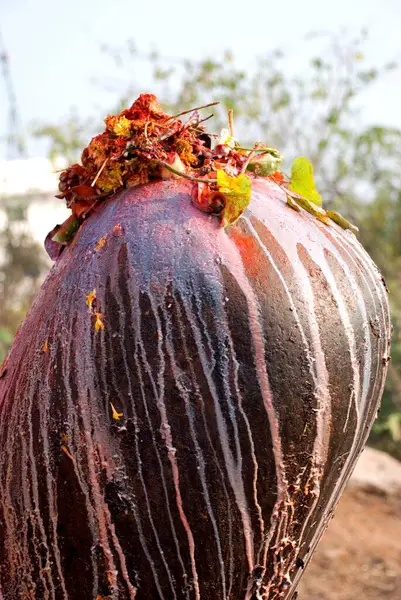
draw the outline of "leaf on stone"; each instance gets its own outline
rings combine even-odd
[[[320,207],[322,204],[322,198],[315,186],[312,163],[305,157],[298,157],[293,162],[291,169],[291,178],[289,186],[290,190],[304,197],[304,198]]]
[[[60,226],[52,237],[52,241],[57,242],[63,245],[68,244],[73,238],[79,227],[81,223],[75,215],[73,214]]]
[[[293,201],[299,206],[312,215],[317,219],[326,225],[330,224],[328,215],[326,211],[319,206],[309,200],[304,196],[297,193],[291,190],[286,190],[287,200],[287,204],[294,208],[289,201],[290,198]]]
[[[98,240],[94,250],[97,252],[103,248],[106,244],[106,236],[103,236]]]
[[[358,227],[354,225],[340,214],[338,212],[329,210],[326,212],[330,219],[337,223],[338,225],[344,229],[349,229],[355,233],[359,231]]]
[[[281,154],[277,150],[269,149],[269,151],[264,152],[254,157],[249,163],[247,167],[247,170],[254,173],[256,175],[262,177],[266,177],[274,174],[277,170],[282,162],[283,158]]]
[[[58,232],[61,226],[57,224],[47,235],[45,239],[44,245],[45,249],[51,260],[56,261],[66,246],[60,243],[53,240],[53,236]]]
[[[85,302],[89,309],[89,311],[92,311],[94,301],[96,300],[96,289],[93,289],[86,297],[86,298]]]
[[[83,198],[96,198],[97,194],[95,188],[87,184],[81,184],[71,188],[71,191],[77,196]]]
[[[112,411],[112,416],[114,420],[119,420],[122,416],[123,418],[123,412],[118,412],[114,405],[110,402],[110,404]]]
[[[105,329],[105,326],[103,320],[102,320],[104,316],[103,314],[99,312],[95,312],[95,320],[94,327],[97,332]]]
[[[241,174],[235,178],[228,175],[222,170],[217,170],[217,181],[218,191],[224,195],[226,201],[225,206],[222,212],[222,223],[224,227],[226,227],[236,222],[246,209],[251,199],[251,193],[252,183],[250,178],[246,174]]]

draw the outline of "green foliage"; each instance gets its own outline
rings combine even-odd
[[[322,198],[316,189],[313,173],[313,167],[310,161],[305,157],[297,157],[293,162],[291,168],[291,177],[289,189],[305,197],[305,198],[319,206],[322,206]]]
[[[226,174],[224,170],[217,170],[217,184],[219,191],[225,195],[226,203],[223,212],[222,224],[225,227],[236,222],[246,209],[251,199],[251,194],[252,184],[251,180],[244,172],[236,177],[231,177]]]
[[[267,52],[245,68],[240,65],[232,52],[226,51],[223,55],[194,60],[164,58],[156,52],[146,55],[140,53],[131,39],[122,48],[103,48],[115,62],[114,81],[118,73],[135,73],[139,63],[145,63],[153,73],[150,89],[159,96],[165,109],[174,113],[218,99],[221,105],[213,109],[215,130],[227,126],[227,109],[234,109],[235,134],[245,142],[257,139],[284,152],[287,168],[295,156],[308,156],[314,166],[317,188],[322,196],[325,208],[339,212],[360,228],[359,238],[382,271],[389,287],[394,329],[392,355],[381,415],[373,432],[372,442],[401,457],[401,443],[399,439],[401,400],[401,131],[378,122],[367,126],[359,117],[365,91],[398,65],[391,63],[376,65],[367,64],[363,54],[364,34],[353,40],[345,39],[343,32],[338,38],[316,37],[304,44],[312,43],[314,48],[309,63],[300,70],[293,58],[278,50]],[[71,163],[79,158],[79,153],[95,130],[94,123],[83,123],[73,114],[62,126],[46,125],[36,129],[36,135],[49,138],[52,155],[63,154]],[[118,112],[144,90],[123,79],[123,85],[110,103],[110,112]],[[0,343],[8,344],[6,334],[0,328]],[[103,129],[100,116],[97,129]]]

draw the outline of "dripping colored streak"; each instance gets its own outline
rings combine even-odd
[[[171,318],[168,312],[164,308],[163,312],[166,325],[167,334],[165,338],[165,342],[172,369],[176,384],[184,400],[190,428],[191,436],[193,440],[196,452],[198,469],[204,496],[209,517],[212,523],[220,566],[223,598],[227,598],[225,571],[225,567],[222,552],[221,544],[215,515],[211,504],[206,477],[206,467],[205,462],[200,445],[197,438],[195,426],[193,410],[191,408],[189,396],[184,387],[180,382],[180,370],[176,362],[172,334],[172,327]],[[187,345],[185,341],[185,335],[182,329],[182,322],[180,318],[181,342],[188,361],[188,365],[192,364],[190,363]],[[191,367],[192,381],[196,382],[196,375]],[[158,318],[158,328],[161,334],[161,325]],[[199,388],[197,390],[198,396],[201,396]]]
[[[90,494],[85,471],[85,462],[81,455],[82,451],[80,441],[80,428],[76,406],[74,399],[76,395],[74,380],[71,376],[75,359],[75,351],[72,343],[70,344],[64,356],[60,366],[60,380],[63,384],[66,407],[66,421],[68,425],[70,447],[73,458],[72,462],[74,474],[79,487],[85,500],[85,509],[93,543],[94,548],[98,541],[98,532],[95,512],[92,505]],[[67,331],[71,339],[79,339],[80,328],[77,317],[74,299],[70,295],[70,300],[66,307],[66,313],[74,315],[70,321]],[[93,576],[92,588],[94,597],[98,596],[98,571],[93,550],[90,557]],[[60,356],[62,352],[61,346],[55,349]]]
[[[354,381],[355,391],[354,395],[355,407],[359,409],[359,371],[356,359],[355,341],[353,335],[348,316],[345,306],[334,282],[334,280],[326,262],[322,256],[319,262],[321,267],[323,266],[325,276],[334,294],[341,316],[343,322],[348,335],[351,356],[354,373]],[[365,361],[365,375],[364,379],[365,387],[364,391],[367,393],[366,383],[367,379],[367,374],[370,370],[370,353],[368,356],[368,361]],[[353,281],[354,290],[358,292],[358,301],[361,297],[361,293],[356,289],[356,285]],[[321,423],[324,427],[324,421],[322,418],[325,415],[321,414]],[[297,259],[298,257],[291,256],[293,266],[294,264],[294,258]],[[291,244],[285,244],[286,248],[291,248]],[[322,426],[318,429],[322,435]],[[348,459],[351,460],[352,456],[352,452]],[[359,306],[361,310],[361,303],[359,300]],[[300,289],[305,290],[303,285]],[[364,309],[363,300],[362,302],[362,308]],[[300,272],[298,268],[296,272]],[[366,309],[364,313],[366,317]],[[306,273],[306,279],[308,277]],[[315,353],[318,355],[321,353]],[[297,262],[299,263],[299,258]]]
[[[95,460],[97,453],[96,440],[92,436],[91,432],[96,431],[97,425],[93,420],[94,416],[89,408],[96,405],[96,393],[92,386],[86,386],[76,392],[76,409],[82,424],[82,432],[85,443],[80,445],[86,450],[84,462],[86,466],[90,495],[98,531],[99,541],[106,561],[109,580],[114,594],[118,594],[117,579],[117,569],[109,541],[105,502],[99,479],[98,469]],[[72,358],[72,367],[78,381],[94,381],[93,364],[86,352],[81,358],[75,351]],[[78,311],[76,323],[81,332],[87,330],[86,336],[90,339],[90,331],[91,323],[84,311]],[[88,284],[85,289],[92,289]]]
[[[326,508],[324,513],[323,524],[326,525],[343,491],[356,459],[365,445],[367,436],[370,430],[369,423],[363,436],[361,433],[361,426],[366,423],[366,415],[361,414],[357,424],[357,428],[354,437],[352,447],[345,463],[340,477],[337,482],[332,494],[330,502]],[[363,265],[371,284],[377,293],[376,296],[379,300],[380,308],[383,318],[379,320],[380,324],[386,321],[386,315],[388,315],[388,305],[387,298],[384,296],[383,289],[378,286],[378,276],[376,267],[370,260],[353,237],[346,237],[335,233],[334,236],[338,244],[346,250],[349,257],[355,265],[356,263],[353,255],[357,256]],[[391,335],[389,321],[386,327],[381,329],[379,336],[383,341],[384,348],[387,349],[390,343],[390,339]],[[375,378],[375,389],[378,382],[380,385],[380,390],[376,391],[375,397],[380,400],[385,381],[385,373],[381,379]],[[311,545],[310,556],[318,544],[321,534],[316,536]],[[379,355],[379,360],[376,359],[376,374],[378,373],[380,354]],[[374,416],[376,409],[374,406],[371,414]],[[301,574],[298,574],[295,583],[299,580]],[[325,526],[321,528],[321,532],[325,531]],[[363,278],[366,280],[365,276],[361,270]],[[387,311],[383,310],[386,305]]]
[[[143,341],[140,337],[140,322],[138,322],[139,314],[139,308],[137,311],[137,318],[135,319],[137,335],[137,343],[142,355],[146,371],[152,383],[154,393],[157,400],[157,405],[160,413],[161,425],[161,431],[166,447],[169,461],[171,466],[175,490],[177,507],[180,517],[183,526],[187,537],[189,549],[194,587],[196,600],[200,599],[199,583],[195,557],[195,544],[194,537],[184,510],[180,486],[180,480],[178,467],[176,459],[176,450],[174,446],[170,425],[168,421],[166,408],[164,399],[163,386],[158,393],[152,373],[152,369],[147,359]],[[161,373],[165,370],[162,362]],[[162,353],[160,347],[158,352]],[[160,345],[161,340],[157,341]],[[145,401],[145,394],[143,398]]]
[[[226,503],[228,522],[229,558],[230,568],[230,572],[229,584],[227,593],[227,597],[230,598],[233,583],[234,567],[233,526],[233,521],[232,508],[222,468],[217,456],[216,449],[211,437],[205,411],[204,401],[200,390],[198,384],[196,384],[196,389],[202,405],[202,421],[206,433],[208,444],[212,452],[214,463],[220,475],[220,483],[223,489]],[[190,322],[189,315],[193,315],[194,322],[193,329],[194,332],[203,332],[207,341],[207,347],[211,356],[208,372],[212,371],[215,365],[212,349],[212,343],[208,328],[202,314],[202,303],[196,288],[196,285],[192,289],[192,298],[195,304],[191,307],[187,307],[187,302],[183,300],[184,305],[187,310],[187,317]]]
[[[213,381],[210,375],[207,359],[203,349],[200,331],[194,326],[194,322],[191,319],[191,324],[193,328],[193,333],[199,353],[199,357],[202,365],[204,375],[208,382],[209,390],[213,399],[216,418],[216,422],[219,433],[219,439],[223,452],[226,470],[228,477],[242,520],[248,566],[250,572],[252,571],[254,564],[253,532],[240,468],[236,462],[230,448],[229,438],[225,422],[220,403],[220,399]],[[236,428],[235,433],[238,437],[238,432]],[[237,452],[239,448],[237,438]]]
[[[286,497],[286,480],[279,428],[278,417],[274,408],[266,368],[264,345],[264,336],[261,324],[257,300],[250,284],[245,274],[239,251],[223,231],[220,235],[220,243],[223,254],[223,260],[225,265],[237,281],[246,298],[248,306],[249,321],[255,356],[256,365],[260,389],[264,402],[265,409],[269,419],[273,450],[276,468],[277,486],[277,497],[272,521],[279,516]],[[275,524],[272,522],[268,536],[264,556],[264,568],[266,567],[267,549]],[[253,562],[251,572],[253,568]]]
[[[128,360],[125,346],[122,339],[120,341],[120,349],[124,364],[126,376],[129,388],[129,396],[132,400],[131,405],[133,415],[135,436],[135,453],[137,460],[138,472],[146,503],[146,508],[149,520],[159,553],[165,568],[173,597],[176,598],[176,594],[173,579],[161,546],[152,515],[149,498],[143,474],[142,463],[139,446],[139,437],[140,431],[136,412],[134,395],[129,374]],[[156,567],[149,550],[143,528],[140,522],[140,515],[134,498],[133,507],[141,544],[150,565],[153,575],[156,587],[161,598],[164,598]],[[139,311],[137,295],[134,296],[135,300],[135,308],[132,306],[123,306],[120,300],[124,295],[118,290],[115,296],[120,303],[120,330],[125,331],[128,325],[125,315],[134,312],[139,316]],[[144,386],[138,351],[141,355],[146,369],[148,368],[145,352],[142,344],[137,339],[137,349],[135,355],[135,360],[141,388],[141,394],[144,405],[146,405],[146,394],[144,390]],[[137,331],[140,331],[139,317],[137,316],[134,321],[138,322]],[[132,297],[128,295],[128,303]],[[149,414],[146,407],[147,415],[149,419]],[[116,381],[116,389],[119,388]]]
[[[294,273],[299,281],[298,289],[300,289],[308,306],[309,325],[313,346],[313,357],[306,335],[299,318],[297,310],[288,285],[268,250],[261,240],[256,230],[249,219],[245,219],[249,230],[257,241],[275,272],[278,276],[288,299],[295,321],[300,332],[308,360],[310,370],[315,386],[315,396],[318,407],[316,414],[317,424],[317,434],[314,445],[313,458],[313,464],[323,464],[326,459],[328,448],[331,417],[330,398],[328,383],[328,374],[323,355],[319,330],[315,313],[313,294],[310,287],[308,275],[299,260],[291,263],[295,269]],[[309,516],[305,521],[300,537],[302,538],[311,517],[319,499],[320,489],[320,474],[319,469],[313,468],[312,473],[314,484],[315,498],[310,508]],[[277,527],[275,539],[275,546],[279,543],[281,537],[285,537],[286,523],[281,523],[281,527]],[[265,548],[264,564],[266,564],[266,555],[269,543]],[[275,576],[278,577],[277,565],[275,565]],[[291,562],[294,563],[296,559],[296,554]],[[266,593],[270,588],[270,584],[267,585]],[[293,566],[289,561],[288,568]],[[281,249],[284,253],[284,245]],[[276,239],[277,244],[280,241]]]
[[[3,518],[7,525],[6,532],[7,546],[11,570],[15,570],[15,577],[19,578],[27,587],[34,586],[32,575],[35,570],[45,598],[54,598],[55,588],[50,572],[42,570],[49,559],[49,546],[40,508],[38,496],[38,483],[36,465],[33,459],[33,435],[32,422],[30,417],[32,410],[32,397],[35,385],[34,373],[27,373],[26,369],[20,360],[16,365],[9,390],[17,394],[22,381],[29,381],[29,401],[27,406],[20,407],[18,402],[14,402],[6,413],[7,401],[7,395],[4,400],[2,417],[7,415],[7,421],[2,423],[1,432],[7,432],[8,439],[5,445],[8,455],[5,461],[7,465],[5,483],[2,487]],[[18,462],[21,469],[21,501],[17,504],[12,501],[10,493],[12,488]],[[29,352],[34,352],[37,340],[32,333],[25,349]],[[19,537],[18,532],[21,523],[23,527],[23,548],[16,546],[15,542]],[[43,561],[37,550],[37,544],[42,544],[46,552],[46,561]],[[30,547],[35,551],[35,563],[31,562]],[[24,421],[28,421],[28,428],[24,428]],[[17,512],[17,508],[22,509],[22,514]]]
[[[139,388],[139,393],[145,413],[146,422],[151,435],[153,451],[156,457],[160,475],[171,534],[173,539],[184,582],[188,582],[188,576],[186,572],[172,515],[165,474],[159,449],[150,415],[145,387],[144,376],[149,370],[145,351],[136,332],[141,331],[141,322],[138,295],[138,290],[134,283],[135,268],[128,262],[124,245],[124,252],[121,256],[121,266],[117,261],[115,266],[118,273],[126,272],[129,274],[126,281],[121,276],[118,287],[113,294],[120,308],[120,329],[135,340],[135,350],[132,354],[132,361],[128,365],[128,357],[122,337],[122,351],[125,368],[125,377],[129,385],[132,411],[136,411],[135,406],[136,399],[133,394],[130,375],[130,370],[134,369],[138,376]],[[153,524],[152,525],[153,531],[157,541],[157,546],[165,567],[168,572],[168,566]],[[113,369],[114,389],[118,395],[119,386]],[[152,386],[154,397],[158,396],[155,380],[151,377]],[[189,600],[189,588],[185,584],[185,597]],[[148,514],[151,518],[150,509],[148,505]],[[142,480],[142,485],[145,490],[145,485]],[[163,377],[161,371],[159,376]]]
[[[217,390],[211,376],[211,372],[201,341],[201,333],[197,328],[191,314],[191,309],[187,307],[186,315],[189,321],[197,346],[203,370],[204,375],[208,381],[209,391],[213,397],[217,424],[219,432],[219,439],[222,446],[227,474],[243,521],[245,544],[247,553],[249,569],[253,568],[252,528],[245,493],[244,485],[242,477],[242,456],[237,425],[236,420],[233,428],[237,459],[236,459],[230,449],[229,437],[220,403],[224,399],[219,397]],[[230,420],[232,423],[235,419],[231,405],[229,408]],[[225,331],[226,325],[222,318],[220,318],[221,328]],[[226,400],[229,399],[229,392],[226,386],[224,395]],[[223,378],[227,383],[228,373],[224,373]],[[182,300],[185,306],[188,303],[183,295]]]
[[[367,381],[368,383],[372,362],[372,349],[369,343],[365,356],[364,375],[362,398],[362,404],[359,403],[359,393],[359,371],[356,360],[355,351],[355,343],[351,336],[347,336],[350,341],[350,352],[353,356],[354,381],[356,384],[356,389],[353,395],[356,408],[360,409],[364,407],[365,400],[367,392]],[[358,422],[358,427],[354,437],[352,448],[343,469],[342,475],[337,484],[336,489],[332,497],[332,501],[326,511],[326,520],[331,512],[343,488],[349,473],[349,467],[354,461],[356,456],[363,445],[364,440],[358,444],[358,433],[362,424],[364,415],[360,415]],[[340,295],[333,283],[333,279],[326,265],[325,274],[332,289],[335,288],[337,302],[341,311],[342,318],[349,332],[351,331],[348,317]],[[359,307],[366,318],[366,310],[363,302],[361,293],[356,283],[350,274],[348,273],[353,289],[357,296]],[[367,269],[374,283],[377,278],[371,269]],[[312,548],[314,548],[320,536],[320,534],[313,542]],[[359,250],[359,248],[353,248],[354,252]],[[321,227],[325,234],[327,230]]]

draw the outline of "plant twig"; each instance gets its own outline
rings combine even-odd
[[[106,158],[99,170],[96,176],[92,182],[91,185],[92,188],[96,183],[99,177],[106,165],[109,159],[107,158]]]
[[[213,117],[214,117],[214,114],[213,113],[208,116],[204,118],[199,120],[198,125],[208,120]]]
[[[89,207],[82,213],[81,218],[84,220],[89,213],[90,213],[94,206],[98,203],[101,198],[101,195],[99,195]],[[108,193],[107,195],[109,195]]]
[[[213,106],[219,105],[219,101],[215,101],[198,107],[192,108],[188,110],[178,113],[167,118],[164,122],[166,122],[172,119],[175,119],[179,117],[193,112],[197,110],[199,110]]]
[[[61,449],[68,458],[73,462],[74,462],[74,459],[68,449],[65,445],[61,445]]]
[[[233,109],[229,109],[228,111],[228,115],[229,129],[230,137],[232,138],[234,137],[234,133],[233,114]]]
[[[191,176],[185,173],[178,170],[166,163],[162,161],[154,161],[161,166],[165,167],[166,169],[179,176],[194,182],[197,182],[209,184],[217,184],[217,179],[200,178]]]
[[[276,169],[283,174],[290,182],[291,178],[282,168],[281,168]]]
[[[277,151],[273,148],[268,147],[260,148],[247,148],[239,146],[235,146],[235,150],[250,151],[258,152],[259,154],[260,155],[261,155],[274,152]]]
[[[251,150],[247,157],[245,162],[243,166],[242,165],[241,173],[244,173],[246,170],[251,160],[254,156],[256,152],[256,150],[254,149],[252,150]]]

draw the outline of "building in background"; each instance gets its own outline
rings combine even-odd
[[[58,175],[55,168],[49,160],[41,158],[27,159],[20,158],[13,160],[0,160],[0,364],[12,342],[14,334],[32,303],[51,264],[43,245],[47,233],[58,223],[62,223],[68,214],[63,202],[55,198]]]
[[[0,229],[2,224],[1,209],[14,204],[18,204],[26,207],[27,225],[34,239],[42,243],[47,234],[57,223],[61,223],[69,216],[69,212],[62,201],[56,198],[58,181],[58,175],[57,170],[64,166],[60,164],[55,167],[47,158],[30,158],[5,161],[0,161]]]

